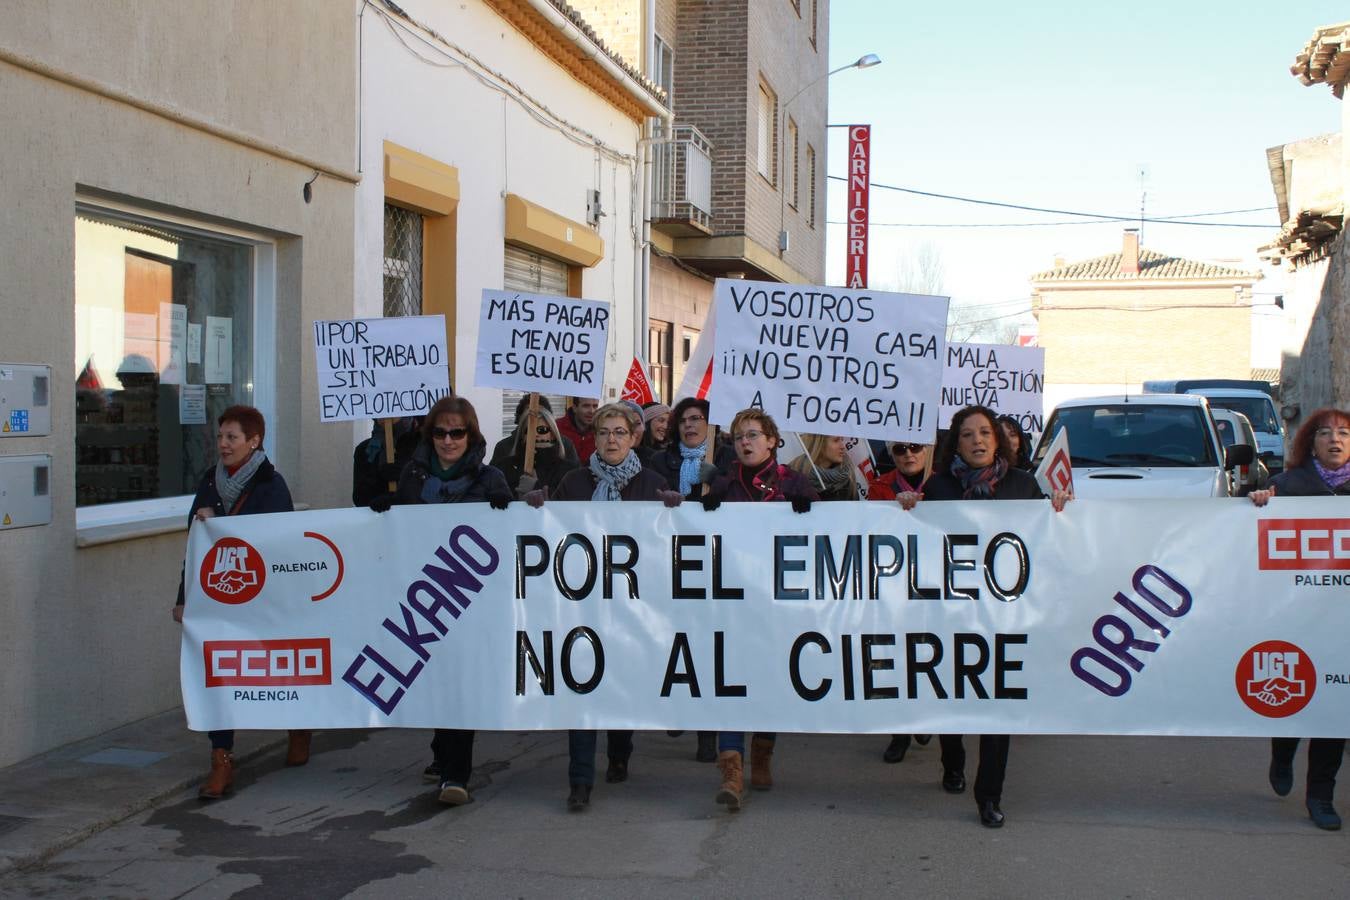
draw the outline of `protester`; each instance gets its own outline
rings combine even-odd
[[[702,501],[705,510],[714,510],[723,502],[790,502],[794,511],[804,514],[818,497],[810,482],[802,475],[777,461],[777,451],[783,444],[775,421],[760,409],[751,408],[740,411],[733,419],[730,430],[738,457],[726,474],[720,476],[705,488]],[[730,811],[739,811],[743,797],[743,764],[745,744],[745,732],[718,732],[718,764],[722,781],[715,802],[728,806]],[[767,791],[773,784],[770,763],[777,737],[776,733],[756,733],[751,742],[751,787]]]
[[[652,401],[643,405],[642,412],[645,428],[643,443],[650,451],[664,451],[672,441],[669,428],[671,407],[658,401]]]
[[[1274,477],[1267,489],[1252,491],[1248,496],[1257,507],[1265,507],[1273,497],[1294,496],[1350,496],[1350,411],[1325,407],[1312,413],[1296,432],[1283,471]],[[1309,740],[1305,805],[1314,824],[1325,830],[1339,830],[1342,820],[1333,806],[1335,779],[1343,758],[1346,740],[1342,738],[1313,738]],[[1269,775],[1270,785],[1278,796],[1287,796],[1293,788],[1293,764],[1299,742],[1299,737],[1273,738]]]
[[[645,422],[642,411],[642,407],[633,400],[621,399],[615,402],[631,410],[637,419],[637,425],[634,436],[634,445],[632,449],[644,466],[648,465],[652,454],[644,445],[646,435]]]
[[[709,404],[707,400],[692,397],[681,399],[675,406],[670,417],[676,430],[665,452],[654,455],[649,466],[663,477],[671,487],[687,498],[701,496],[703,485],[710,483],[720,472],[725,472],[735,459],[735,449],[717,444],[711,461],[706,459],[707,449]]]
[[[374,511],[383,512],[396,504],[486,502],[494,509],[505,510],[513,496],[500,470],[483,462],[487,450],[472,403],[461,397],[443,397],[434,404],[424,420],[422,439],[401,475],[395,494],[382,494],[369,505]],[[439,782],[438,799],[443,804],[455,806],[469,802],[468,782],[472,771],[474,730],[436,728],[431,746],[436,761],[424,771],[424,779]]]
[[[877,501],[897,501],[906,510],[912,509],[921,498],[928,467],[931,445],[907,442],[894,442],[889,445],[889,454],[894,465],[886,474],[877,476],[869,481],[867,499]],[[890,742],[883,752],[883,762],[897,764],[903,761],[911,743],[911,734],[897,734],[892,736]],[[923,746],[929,743],[931,735],[912,735],[913,740]]]
[[[1035,470],[1031,458],[1032,447],[1030,435],[1023,429],[1019,421],[1011,415],[998,416],[997,423],[1002,428],[1008,441],[1012,457],[1012,464],[1014,468],[1029,472]]]
[[[515,424],[513,431],[494,445],[490,465],[503,471],[508,461],[515,451],[518,438],[523,446],[524,434],[521,430],[524,416],[528,408],[531,394],[522,394],[518,401],[513,416]],[[574,466],[579,463],[575,446],[569,439],[563,436],[561,440],[561,455]],[[554,415],[551,404],[546,395],[538,394],[538,410]],[[537,434],[540,424],[535,423]]]
[[[385,446],[385,431],[381,420],[375,419],[371,435],[356,446],[353,453],[353,478],[352,501],[355,506],[366,507],[377,496],[389,491],[389,485],[397,482],[403,468],[409,460],[420,438],[421,417],[405,417],[396,419],[392,425],[395,451],[393,463],[387,461]]]
[[[800,434],[805,453],[793,459],[788,465],[795,471],[806,477],[823,501],[850,500],[865,499],[859,489],[858,469],[847,453],[845,438],[813,434]]]
[[[564,476],[578,466],[576,458],[569,458],[566,451],[571,447],[562,436],[550,411],[541,405],[536,414],[533,474],[525,473],[528,427],[526,420],[529,414],[527,405],[518,412],[516,426],[509,438],[511,446],[509,451],[493,461],[492,465],[500,470],[516,498],[521,498],[531,491],[545,486],[554,491]]]
[[[594,418],[597,448],[586,467],[573,470],[563,478],[553,498],[565,501],[627,501],[658,500],[671,507],[679,506],[682,497],[676,492],[670,491],[664,479],[642,466],[634,450],[641,417],[630,402],[620,401],[600,408]],[[576,813],[588,808],[595,777],[596,730],[569,730],[568,809]],[[633,730],[607,731],[608,764],[605,778],[608,783],[626,782],[633,745]],[[538,508],[549,498],[549,491],[541,488],[524,498],[532,506]]]
[[[969,406],[959,411],[952,417],[947,436],[936,459],[933,473],[923,487],[923,501],[1044,499],[1044,495],[1033,476],[1013,466],[1012,450],[1006,433],[997,423],[994,411],[982,406]],[[1006,820],[1000,804],[1010,742],[1009,735],[981,735],[980,757],[973,794],[983,826],[1000,828]],[[959,794],[965,790],[965,751],[961,735],[940,735],[943,770],[942,787],[950,793]],[[1056,490],[1050,499],[1055,511],[1062,510],[1069,497],[1067,492]]]
[[[595,441],[593,431],[595,414],[598,407],[598,400],[588,398],[572,397],[570,408],[557,421],[560,432],[575,446],[579,463],[585,466],[595,449]]]
[[[203,474],[190,507],[189,524],[218,516],[246,515],[292,511],[294,507],[287,484],[268,458],[263,447],[266,425],[263,414],[251,406],[236,405],[228,408],[219,416],[217,438],[218,462]],[[211,751],[209,774],[197,793],[200,800],[218,799],[232,789],[234,770],[233,750],[234,730],[209,731]],[[291,730],[289,735],[286,763],[289,767],[303,765],[309,760],[311,732],[307,730]],[[180,584],[172,618],[181,624],[185,607],[185,584],[180,570]]]

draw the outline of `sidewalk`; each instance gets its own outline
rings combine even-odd
[[[209,747],[205,734],[188,731],[181,707],[63,747],[0,770],[0,875],[14,868],[35,864],[91,835],[202,781],[209,767]],[[287,733],[274,731],[239,731],[236,738],[235,756],[241,763],[284,746]]]

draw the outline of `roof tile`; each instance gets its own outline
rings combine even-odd
[[[1140,271],[1137,275],[1120,272],[1121,252],[1062,266],[1032,275],[1032,282],[1054,282],[1087,280],[1124,281],[1173,279],[1240,278],[1260,279],[1260,274],[1177,257],[1142,248],[1139,252]]]

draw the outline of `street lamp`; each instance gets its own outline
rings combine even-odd
[[[780,259],[787,252],[789,245],[789,235],[785,226],[786,187],[781,176],[781,171],[786,168],[786,131],[788,106],[805,92],[823,80],[847,69],[868,69],[883,62],[876,53],[869,53],[859,57],[856,61],[831,70],[813,80],[799,90],[781,105],[781,120],[779,134],[779,155],[780,177],[779,181],[780,203],[780,230],[778,244]],[[796,187],[797,174],[794,161],[794,187]]]

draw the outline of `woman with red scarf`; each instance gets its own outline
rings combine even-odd
[[[750,408],[741,411],[733,418],[730,431],[736,452],[736,460],[725,475],[716,478],[703,494],[702,503],[706,510],[714,510],[723,502],[790,502],[795,512],[807,512],[818,496],[807,478],[789,467],[778,463],[776,454],[782,443],[779,431],[773,419],[760,409]],[[739,811],[743,798],[743,764],[745,737],[744,732],[719,732],[718,737],[718,765],[722,781],[715,802],[726,805],[730,811]],[[751,744],[751,786],[759,791],[772,788],[770,761],[776,742],[776,733],[754,734]]]
[[[1045,495],[1032,475],[1015,467],[1011,446],[993,411],[983,406],[970,406],[956,412],[935,463],[933,474],[923,486],[923,501],[1044,499]],[[974,790],[974,796],[982,824],[991,828],[1001,827],[1005,819],[1000,804],[1010,742],[1009,735],[981,735],[980,755]],[[943,771],[942,786],[948,793],[959,794],[965,790],[965,753],[962,735],[940,735]],[[1055,511],[1061,511],[1071,495],[1057,489],[1050,498]]]

